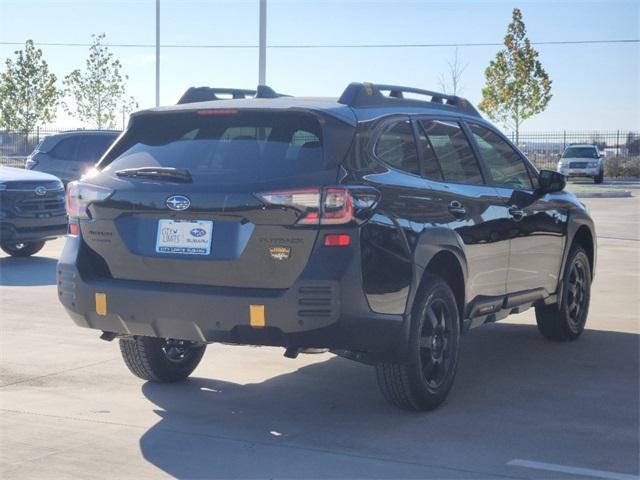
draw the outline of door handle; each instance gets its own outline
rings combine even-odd
[[[466,215],[466,210],[464,206],[458,201],[456,200],[452,200],[454,201],[451,201],[448,207],[449,212],[453,214],[455,216],[461,216]]]
[[[525,215],[525,212],[521,209],[517,207],[513,206],[508,209],[509,214],[512,216],[515,221],[519,221],[522,220]]]

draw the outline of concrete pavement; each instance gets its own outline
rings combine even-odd
[[[620,199],[584,199],[596,220],[599,239],[599,259],[587,329],[579,341],[566,344],[547,342],[538,334],[532,311],[472,331],[462,338],[462,355],[455,385],[444,407],[427,414],[406,413],[387,405],[377,390],[372,368],[326,354],[285,359],[282,349],[212,345],[190,380],[174,385],[154,385],[133,377],[121,361],[117,344],[98,341],[98,332],[74,327],[57,301],[55,287],[55,261],[64,241],[51,242],[33,259],[0,258],[0,477],[5,478],[274,478],[370,478],[631,478],[639,473],[639,439],[640,200],[636,197]]]

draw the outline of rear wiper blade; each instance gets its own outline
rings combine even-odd
[[[125,177],[136,177],[156,179],[180,182],[183,183],[192,183],[192,178],[188,170],[165,167],[141,167],[139,168],[132,168],[119,170],[114,173],[118,176]]]

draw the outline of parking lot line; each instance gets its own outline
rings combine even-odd
[[[561,473],[616,480],[638,480],[640,477],[634,475],[591,469],[540,462],[531,461],[520,459],[514,459],[506,463],[508,465],[550,471]]]

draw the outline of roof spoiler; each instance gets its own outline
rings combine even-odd
[[[353,107],[363,107],[386,106],[418,106],[423,107],[427,104],[452,108],[472,116],[481,116],[475,108],[469,101],[461,97],[416,88],[393,85],[362,83],[350,83],[340,97],[337,102]],[[423,99],[405,98],[404,93],[409,93],[430,98]]]
[[[232,99],[255,98],[273,98],[282,97],[287,95],[277,93],[271,88],[265,85],[258,85],[256,90],[226,88],[204,87],[190,87],[182,96],[176,104],[182,104],[209,101],[220,100],[219,94],[226,97],[231,96]]]

